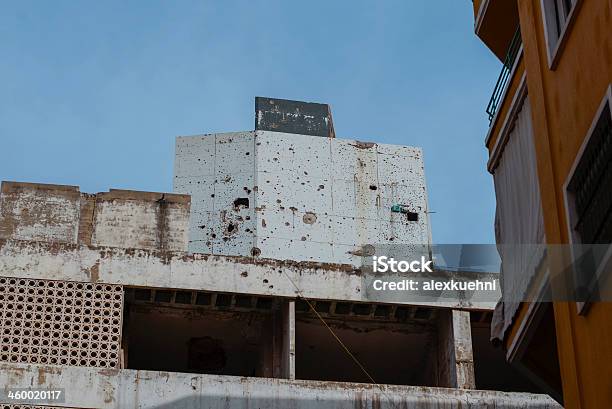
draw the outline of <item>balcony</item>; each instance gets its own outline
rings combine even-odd
[[[473,5],[475,25],[474,28],[477,35],[498,58],[503,61],[507,48],[513,37],[515,29],[519,23],[518,9],[516,0],[473,0]]]
[[[503,101],[511,76],[513,68],[517,62],[522,43],[520,29],[518,26],[507,50],[503,63],[501,71],[499,75],[492,94],[486,109],[490,125],[491,125],[500,105]]]

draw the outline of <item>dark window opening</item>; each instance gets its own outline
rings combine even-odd
[[[369,373],[376,383],[387,384],[425,386],[436,386],[436,349],[435,345],[436,329],[435,320],[428,322],[391,322],[358,316],[332,317],[326,316],[325,321],[334,332]],[[346,352],[323,323],[312,312],[296,313],[296,378],[310,380],[373,383],[359,366]],[[371,308],[368,304],[354,304],[353,314],[362,313]]]
[[[157,300],[161,294],[166,302],[151,301],[144,296],[144,290],[126,289],[126,312],[123,325],[124,341],[123,349],[127,368],[132,369],[241,376],[272,377],[270,359],[274,342],[270,336],[273,332],[274,298],[235,294],[215,294],[193,291],[153,290],[153,300]]]

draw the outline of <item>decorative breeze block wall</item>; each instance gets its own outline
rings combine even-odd
[[[4,362],[112,368],[119,368],[123,304],[123,287],[119,285],[43,280],[21,279],[0,277],[0,360]]]

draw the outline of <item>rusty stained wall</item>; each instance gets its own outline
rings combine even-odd
[[[183,195],[117,190],[95,194],[81,193],[78,187],[26,183],[2,182],[2,189],[0,195],[0,238],[23,240],[88,244],[86,245],[185,251],[187,247],[189,208],[190,198]]]
[[[422,151],[418,148],[368,143],[357,141],[263,131],[177,137],[176,146],[174,192],[192,194],[192,210],[190,226],[190,251],[224,255],[254,255],[268,258],[355,264],[360,264],[361,246],[368,244],[430,244],[430,238]],[[402,204],[418,215],[418,221],[409,221],[406,214],[391,212],[391,205]]]

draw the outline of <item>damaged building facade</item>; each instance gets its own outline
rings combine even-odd
[[[0,194],[0,400],[4,408],[62,407],[79,408],[559,408],[558,404],[515,371],[489,342],[492,303],[471,304],[459,301],[417,302],[379,302],[367,290],[361,261],[380,245],[430,246],[431,238],[421,149],[337,139],[328,105],[257,98],[255,131],[177,137],[173,194],[116,190],[94,194],[81,193],[79,187],[3,182]],[[9,389],[64,389],[62,401],[9,400]]]

